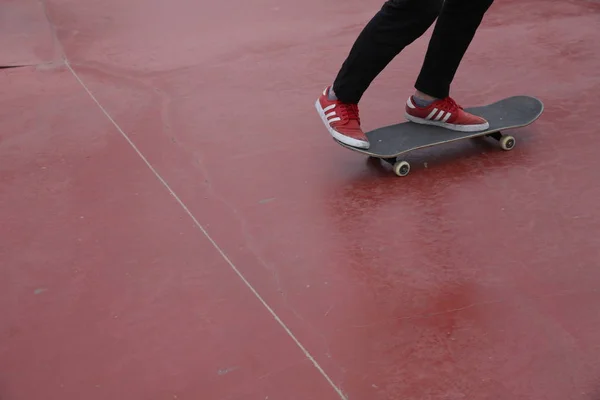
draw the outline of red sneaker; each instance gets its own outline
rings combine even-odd
[[[369,143],[367,138],[360,126],[360,121],[358,107],[356,104],[349,104],[343,103],[338,100],[329,100],[328,95],[330,87],[327,87],[316,101],[315,106],[323,122],[332,136],[339,141],[350,146],[367,149],[369,148]]]
[[[467,132],[475,132],[489,128],[489,123],[484,119],[464,111],[453,99],[449,97],[435,101],[426,107],[422,107],[416,106],[412,96],[407,100],[406,107],[405,116],[408,120],[416,123],[440,126],[451,130]]]

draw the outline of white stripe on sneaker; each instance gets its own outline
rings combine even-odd
[[[443,118],[442,122],[445,122],[443,123],[447,122],[452,115],[449,111],[446,116]]]
[[[325,115],[325,118],[329,124],[333,123],[334,122],[339,121],[342,119],[338,117],[335,111],[333,111]]]
[[[436,108],[434,108],[431,112],[425,119],[429,120],[437,113],[438,109]]]
[[[441,110],[435,118],[435,121],[438,121],[444,116],[445,112],[446,111]]]

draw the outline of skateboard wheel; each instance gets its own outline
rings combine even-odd
[[[513,149],[516,143],[516,141],[514,137],[510,136],[503,136],[500,140],[500,144],[502,149],[508,151]]]
[[[404,161],[399,161],[394,164],[394,172],[399,176],[407,176],[410,170],[410,165],[408,162]]]

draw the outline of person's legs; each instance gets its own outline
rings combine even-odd
[[[378,74],[407,46],[423,35],[438,17],[444,0],[388,0],[362,31],[355,42],[341,68],[333,84],[333,90],[337,98],[344,103],[358,104],[363,94]]]
[[[388,0],[362,31],[353,45],[332,86],[325,89],[315,105],[324,123],[333,137],[342,142],[352,146],[368,148],[369,142],[361,129],[357,105],[363,94],[374,79],[405,47],[421,36],[433,23],[437,17],[442,6],[443,0]]]
[[[489,125],[485,120],[467,113],[449,97],[450,87],[459,66],[486,12],[494,0],[445,0],[434,29],[420,74],[415,83],[416,94],[408,99],[406,109],[406,118],[414,122],[443,126],[450,129],[464,131],[475,131],[487,129]]]

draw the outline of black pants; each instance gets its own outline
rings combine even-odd
[[[365,27],[358,37],[334,81],[333,88],[338,99],[343,102],[357,104],[368,87],[378,74],[408,45],[424,34],[437,18],[437,22],[430,42],[422,68],[415,85],[416,90],[437,98],[447,97],[457,69],[480,24],[485,13],[494,0],[388,0]]]

